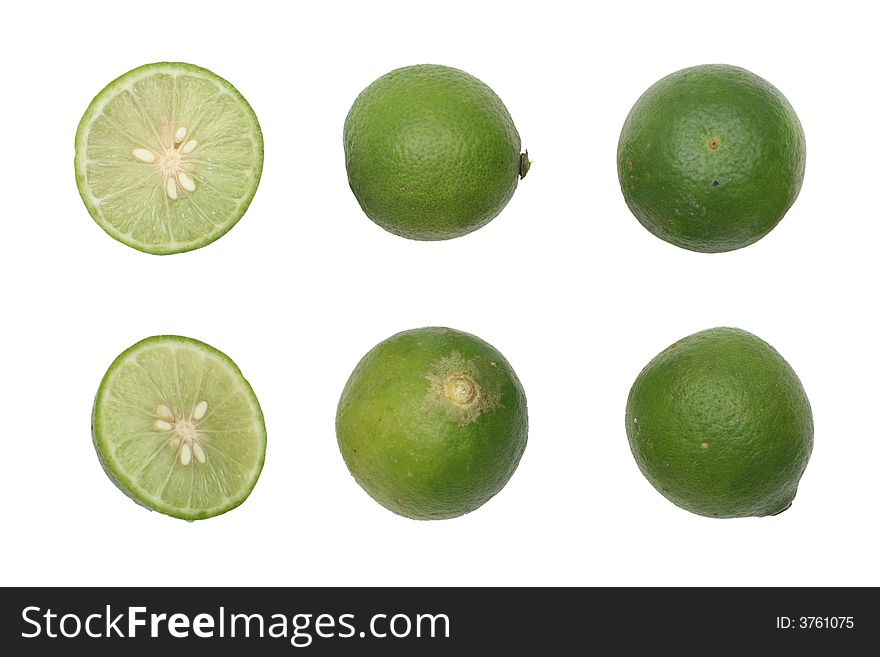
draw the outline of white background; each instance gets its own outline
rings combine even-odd
[[[686,3],[443,2],[295,3],[192,1],[178,3],[15,3],[5,9],[2,54],[2,348],[2,551],[0,579],[4,585],[232,585],[878,585],[878,328],[877,324],[878,172],[877,15],[868,3]],[[474,333],[495,345],[512,362],[529,396],[530,436],[520,468],[504,490],[480,510],[457,520],[421,523],[397,517],[374,503],[352,480],[337,450],[333,421],[338,394],[360,356],[398,330],[442,324]],[[73,167],[74,129],[91,99],[110,80],[141,63],[188,60],[229,79],[253,105],[265,134],[263,181],[247,214],[227,236],[202,250],[166,258],[141,254],[110,239],[90,218],[76,192]],[[719,521],[691,515],[668,502],[642,477],[631,456],[623,426],[626,393],[642,366],[669,343],[718,324],[742,327],[772,343],[798,371],[814,408],[815,449],[792,509],[778,517]],[[790,213],[768,237],[744,250],[715,256],[686,252],[652,237],[630,214],[618,189],[615,160],[618,131],[634,100],[655,80],[685,66],[717,62],[740,65],[770,80],[786,94],[804,124],[809,152],[804,189]],[[505,211],[487,227],[453,242],[417,243],[389,235],[366,219],[347,186],[341,139],[344,116],[360,90],[393,67],[430,62],[463,68],[489,84],[506,103],[535,164]],[[113,357],[138,339],[163,332],[200,338],[230,354],[251,382],[265,411],[270,444],[262,477],[246,504],[224,516],[191,524],[138,508],[104,476],[90,441],[90,412],[97,385]]]

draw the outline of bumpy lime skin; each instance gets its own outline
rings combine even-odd
[[[797,375],[777,351],[756,336],[738,329],[717,327],[681,339],[654,358],[638,376],[630,392],[626,412],[626,428],[631,450],[642,473],[659,492],[681,508],[705,516],[720,518],[775,515],[790,507],[813,448],[813,421],[809,401]]]
[[[499,214],[514,194],[520,175],[520,137],[506,108],[498,96],[484,83],[463,71],[439,65],[417,65],[394,70],[375,81],[357,97],[345,121],[344,144],[346,166],[350,187],[367,216],[389,232],[414,240],[445,240],[465,235],[485,225]]]
[[[625,121],[618,144],[617,169],[622,192],[632,213],[653,235],[685,249],[707,253],[732,251],[757,242],[774,228],[796,200],[803,181],[806,156],[805,138],[799,119],[785,97],[767,81],[743,69],[726,65],[704,65],[678,71],[657,82],[639,98]]]
[[[528,422],[525,392],[510,364],[494,347],[472,335],[451,329],[434,327],[404,331],[382,342],[365,355],[353,371],[341,395],[336,420],[338,444],[348,469],[362,488],[381,505],[402,516],[418,520],[447,519],[467,514],[484,504],[505,486],[517,467],[527,444]],[[463,364],[467,374],[480,386],[481,400],[494,400],[481,410],[456,408],[449,401],[432,395],[432,381],[438,362]]]

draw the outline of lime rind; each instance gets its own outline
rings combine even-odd
[[[218,516],[239,506],[248,498],[260,476],[264,464],[267,437],[264,418],[256,395],[236,364],[224,353],[203,342],[183,336],[162,335],[147,338],[129,347],[114,360],[103,377],[96,396],[92,413],[92,431],[93,443],[104,471],[115,485],[140,506],[174,517],[192,521]],[[131,362],[139,355],[157,346],[174,346],[198,350],[205,358],[214,358],[235,380],[240,392],[247,397],[249,410],[253,413],[252,421],[258,450],[257,457],[248,471],[245,484],[233,495],[225,496],[220,502],[207,506],[183,506],[171,504],[145,490],[144,486],[134,481],[117,457],[116,448],[108,438],[105,426],[107,419],[102,411],[106,407],[107,395],[114,377],[121,367]]]
[[[75,168],[78,191],[89,213],[98,225],[109,235],[118,241],[142,252],[157,255],[167,255],[195,250],[216,241],[234,227],[249,208],[260,182],[264,157],[262,132],[257,117],[249,103],[232,84],[208,70],[191,64],[180,62],[160,62],[144,65],[127,72],[110,83],[95,96],[81,119],[77,129],[75,141]],[[249,163],[249,179],[245,193],[232,200],[234,205],[219,223],[214,223],[214,229],[198,237],[180,242],[171,239],[161,242],[148,242],[137,239],[113,225],[102,213],[99,202],[90,191],[87,168],[87,143],[92,126],[111,100],[117,97],[120,92],[132,88],[136,83],[158,74],[166,74],[174,76],[186,75],[214,84],[220,92],[232,100],[238,109],[242,110],[248,120],[249,138],[253,141],[254,157]],[[207,223],[213,223],[206,212],[199,218]]]
[[[337,405],[336,422],[337,442],[342,458],[357,484],[376,502],[397,515],[420,521],[450,519],[475,511],[497,495],[508,483],[520,463],[528,442],[528,415],[525,391],[512,366],[495,347],[472,334],[444,327],[428,327],[400,332],[376,345],[362,357],[347,380]]]
[[[407,239],[433,241],[458,238],[478,230],[498,216],[509,203],[528,168],[521,151],[521,139],[509,111],[495,92],[486,84],[463,70],[440,65],[424,64],[397,68],[373,81],[356,98],[344,121],[343,142],[348,183],[363,212],[384,230]]]

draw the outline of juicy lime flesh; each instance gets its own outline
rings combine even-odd
[[[617,163],[619,179],[626,202],[638,221],[654,235],[685,249],[703,252],[722,252],[741,248],[759,240],[775,227],[796,200],[803,180],[806,154],[804,134],[796,114],[784,96],[767,81],[738,67],[710,65],[685,69],[667,76],[648,89],[632,108],[620,135]]]
[[[697,514],[719,518],[774,515],[787,509],[793,500],[813,446],[813,420],[808,398],[795,372],[771,346],[753,335],[739,329],[717,328],[690,335],[664,350],[642,370],[630,391],[626,413],[626,427],[631,449],[639,468],[654,487],[675,504]]]
[[[93,219],[114,238],[139,250],[159,255],[194,249],[216,240],[231,228],[245,212],[259,184],[263,158],[261,129],[248,103],[229,83],[206,70],[188,64],[151,64],[131,71],[110,84],[92,101],[79,126],[76,143],[76,175],[81,195]]]
[[[355,101],[345,121],[344,140],[346,163],[350,186],[364,211],[376,223],[392,233],[416,240],[440,240],[454,238],[476,230],[498,215],[511,198],[517,186],[521,169],[520,137],[504,104],[488,86],[465,72],[444,66],[420,65],[395,70],[373,82]]]
[[[336,422],[338,443],[347,466],[358,483],[378,502],[395,513],[415,519],[440,519],[460,516],[481,506],[504,487],[517,467],[527,442],[527,411],[524,391],[509,363],[492,346],[469,334],[445,328],[425,328],[402,332],[377,345],[360,361],[348,380],[339,403]]]
[[[176,336],[159,336],[142,341],[123,353],[111,366],[100,386],[94,409],[94,439],[99,456],[108,474],[120,488],[139,503],[172,516],[188,519],[204,518],[220,514],[240,504],[252,490],[261,470],[265,453],[266,437],[262,414],[256,397],[236,366],[224,354],[201,342]]]

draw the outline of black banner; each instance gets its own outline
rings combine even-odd
[[[664,650],[679,654],[727,653],[740,649],[763,654],[770,649],[826,649],[836,654],[853,654],[877,640],[878,606],[874,589],[755,589],[517,588],[497,589],[425,588],[304,588],[240,589],[3,588],[0,645],[6,654],[61,654],[61,650],[82,649],[93,655],[117,655],[139,648],[161,649],[163,656],[193,654],[192,650],[255,650],[258,655],[313,654],[447,655],[464,648],[516,654],[561,654],[613,647],[613,654],[632,649]]]

